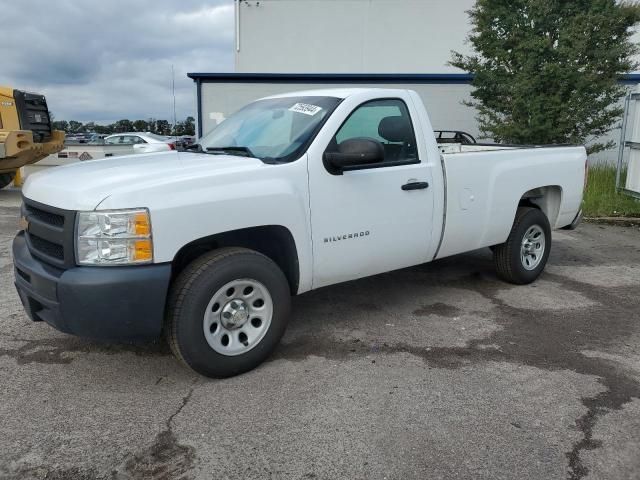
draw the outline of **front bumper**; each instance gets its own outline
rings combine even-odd
[[[13,241],[13,255],[15,271],[15,285],[26,312],[33,321],[43,321],[63,332],[85,337],[115,340],[133,340],[157,338],[161,333],[166,298],[171,275],[171,264],[123,267],[76,267],[63,270],[53,267],[34,258],[28,249],[24,234],[20,232]]]

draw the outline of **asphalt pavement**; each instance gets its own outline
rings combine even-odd
[[[14,289],[10,247],[18,225],[19,192],[3,190],[0,195],[0,479],[10,479],[490,479],[640,479],[640,228],[585,224],[572,232],[554,232],[554,245],[546,273],[532,286],[512,286],[496,279],[489,249],[311,292],[294,299],[293,317],[280,347],[268,362],[252,372],[227,380],[208,380],[180,366],[163,343],[128,345],[99,343],[62,334],[41,323],[32,323],[24,313]]]

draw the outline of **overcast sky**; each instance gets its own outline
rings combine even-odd
[[[0,30],[0,84],[45,94],[50,109],[58,120],[95,121],[99,123],[109,123],[122,118],[145,119],[150,117],[172,121],[171,64],[175,69],[177,114],[178,121],[195,113],[195,91],[192,80],[186,77],[187,72],[220,72],[233,70],[233,53],[234,17],[232,0],[109,0],[100,2],[77,0],[0,0],[2,12],[2,26]]]

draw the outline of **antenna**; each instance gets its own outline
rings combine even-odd
[[[172,85],[173,107],[173,117],[174,123],[173,121],[174,139],[177,144],[177,135],[175,134],[176,130],[177,123],[176,106],[175,82],[175,75],[174,66],[172,63],[171,67],[172,77]]]

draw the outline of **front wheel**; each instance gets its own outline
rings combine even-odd
[[[287,325],[290,309],[290,292],[287,280],[280,268],[269,258],[257,252],[242,248],[224,248],[204,255],[193,261],[178,277],[171,290],[168,303],[165,328],[168,341],[175,356],[198,373],[210,377],[227,377],[243,373],[254,368],[264,361],[277,345]]]
[[[530,207],[520,207],[517,211],[515,220],[512,229],[506,242],[494,247],[494,260],[498,276],[505,281],[516,284],[527,284],[536,280],[545,268],[551,248],[551,229],[546,215],[538,209]]]

